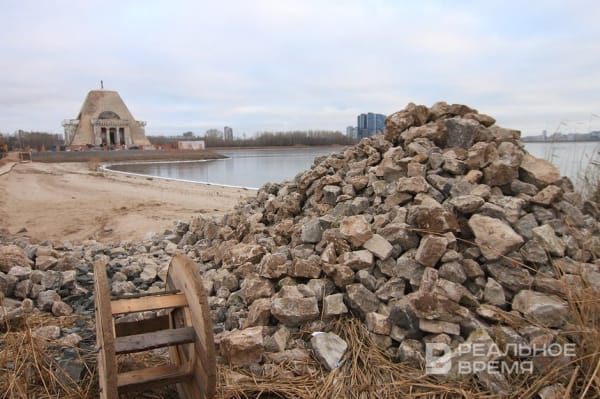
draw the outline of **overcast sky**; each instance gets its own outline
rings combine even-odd
[[[18,129],[62,132],[61,120],[76,117],[87,91],[99,88],[102,79],[105,89],[117,90],[136,119],[148,121],[147,134],[171,134],[232,126],[235,136],[267,130],[318,129],[342,130],[356,123],[356,115],[362,112],[394,113],[410,102],[428,105],[440,100],[463,103],[495,117],[502,126],[521,129],[525,135],[556,131],[561,121],[560,132],[600,130],[600,79],[600,1],[590,1],[296,1],[276,0],[254,1],[125,1],[58,1],[0,0],[0,132],[11,133]]]

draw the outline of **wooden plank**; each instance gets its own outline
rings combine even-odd
[[[157,331],[162,330],[170,329],[169,320],[169,314],[155,317],[138,321],[119,322],[119,320],[115,320],[115,331],[116,337],[120,337]]]
[[[110,294],[106,272],[106,260],[101,260],[94,263],[95,303],[95,311],[97,331],[96,339],[99,352],[97,357],[98,359],[100,394],[101,399],[118,399],[117,378],[117,367],[114,340],[113,321],[110,304]]]
[[[111,296],[111,300],[127,299],[143,297],[157,296],[161,296],[175,294],[180,293],[180,291],[176,289],[174,290],[169,290],[147,293],[148,292],[143,292],[130,294],[115,296]]]
[[[156,296],[142,297],[127,299],[120,299],[111,302],[112,313],[113,315],[162,309],[185,306],[187,305],[187,299],[183,293],[174,294],[163,296]]]
[[[186,327],[182,328],[166,330],[115,338],[115,354],[133,353],[169,346],[185,344],[194,342],[196,338],[195,330],[191,327]]]
[[[117,384],[119,392],[127,392],[145,390],[151,388],[180,382],[190,378],[191,369],[185,366],[181,367],[168,366],[162,366],[135,370],[119,374]]]
[[[181,290],[186,296],[191,316],[192,325],[196,332],[198,338],[195,345],[196,357],[194,377],[195,384],[203,391],[203,396],[207,398],[213,398],[216,390],[216,362],[213,333],[207,298],[203,288],[202,279],[197,266],[191,259],[184,255],[177,255],[172,258],[167,277],[167,287]]]

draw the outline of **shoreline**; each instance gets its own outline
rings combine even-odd
[[[124,240],[142,240],[148,233],[172,230],[177,219],[188,222],[194,217],[220,215],[230,211],[241,199],[254,194],[255,190],[192,182],[146,176],[132,176],[110,170],[104,171],[91,170],[87,163],[32,163],[17,163],[12,171],[0,177],[0,218],[3,222],[1,227],[12,234],[18,233],[40,241],[65,241],[80,242],[91,238],[101,242],[116,242]]]

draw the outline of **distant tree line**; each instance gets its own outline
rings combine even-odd
[[[36,151],[49,150],[53,147],[61,146],[64,145],[64,138],[62,134],[57,134],[44,132],[28,131],[19,130],[12,134],[4,133],[0,133],[0,144],[6,144],[8,148],[8,151],[19,150],[32,150]]]
[[[355,140],[345,135],[338,131],[312,130],[307,131],[267,132],[258,132],[255,137],[238,137],[233,140],[224,140],[222,132],[216,129],[211,129],[201,136],[195,136],[193,132],[186,132],[178,136],[148,136],[148,138],[153,145],[163,146],[168,145],[173,147],[177,147],[177,141],[184,140],[204,140],[207,147],[260,147],[283,146],[294,146],[298,145],[313,146],[340,145],[350,145],[355,143]]]

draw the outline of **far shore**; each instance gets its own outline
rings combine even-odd
[[[43,152],[32,152],[32,159],[36,162],[54,163],[75,162],[94,162],[159,161],[198,160],[222,159],[227,157],[211,150],[111,150],[109,151],[67,151],[53,152],[49,151]]]
[[[174,222],[178,220],[188,222],[194,217],[226,214],[242,199],[256,194],[254,190],[126,175],[108,172],[99,172],[90,163],[33,163],[17,163],[12,170],[0,177],[0,228],[6,229],[12,234],[20,233],[40,241],[66,241],[79,242],[89,239],[95,239],[104,242],[118,242],[122,240],[141,240],[149,232],[163,232],[174,227]]]

